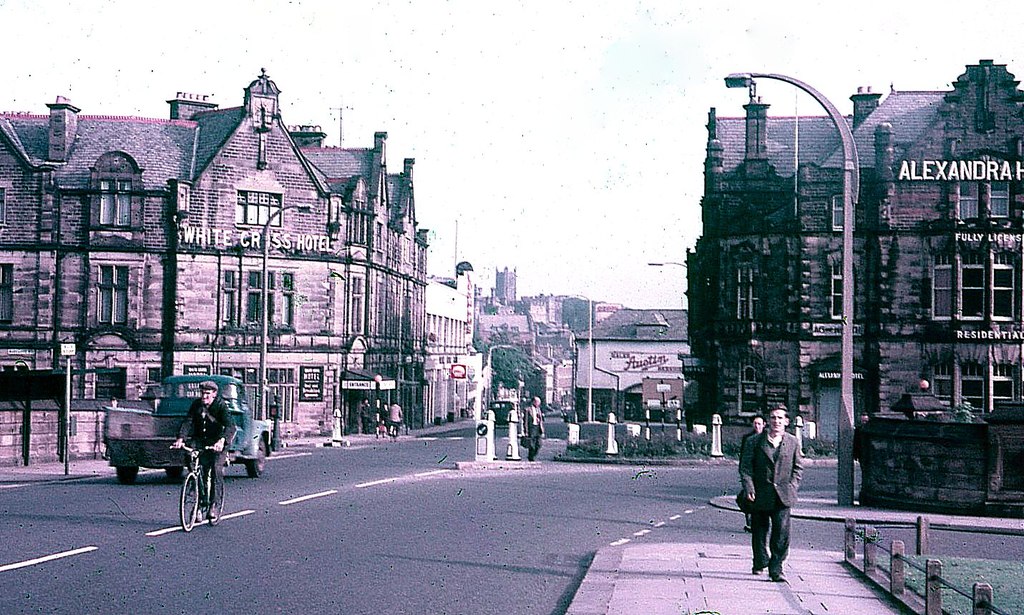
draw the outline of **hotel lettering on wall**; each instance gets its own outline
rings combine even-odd
[[[262,228],[257,228],[244,230],[198,227],[183,225],[178,232],[179,245],[183,247],[227,249],[237,247],[244,249],[262,250]],[[269,250],[315,253],[328,253],[332,251],[331,240],[325,235],[302,233],[295,233],[272,230],[268,233]]]
[[[299,371],[299,402],[314,402],[323,401],[324,397],[324,370],[323,366],[300,366]]]

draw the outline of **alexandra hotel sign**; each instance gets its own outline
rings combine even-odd
[[[1024,164],[1020,161],[974,160],[933,160],[905,161],[901,163],[898,180],[925,181],[1024,181]]]

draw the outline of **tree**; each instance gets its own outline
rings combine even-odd
[[[497,388],[499,385],[507,389],[518,390],[521,382],[526,380],[527,375],[533,368],[532,364],[524,352],[518,348],[502,346],[494,348],[491,354],[492,366],[492,388]]]

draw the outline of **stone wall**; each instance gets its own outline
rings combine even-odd
[[[32,404],[28,465],[61,461],[58,455],[58,412],[54,403],[39,401]],[[102,436],[104,413],[101,408],[76,408],[72,414],[72,436],[70,441],[71,459],[100,459],[103,454]],[[0,402],[0,466],[24,466],[22,426],[24,412],[12,404]]]
[[[989,480],[988,465],[988,425],[983,423],[952,423],[910,419],[897,415],[890,417],[874,417],[858,431],[858,451],[862,473],[860,504],[928,512],[957,512],[984,513]]]

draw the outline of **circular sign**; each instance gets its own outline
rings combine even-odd
[[[450,377],[454,379],[462,379],[466,378],[467,374],[467,370],[466,365],[462,364],[451,364],[450,367]]]
[[[478,435],[482,437],[487,435],[488,431],[488,427],[485,423],[481,423],[477,425],[476,431]]]

